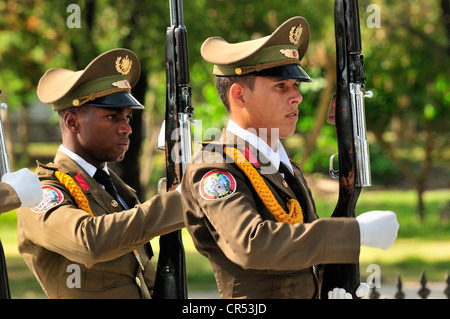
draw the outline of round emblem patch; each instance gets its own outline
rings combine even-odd
[[[36,207],[32,208],[32,211],[36,213],[43,213],[50,209],[51,208],[56,206],[62,203],[64,198],[62,192],[58,189],[52,186],[44,186],[42,187],[43,191],[43,200]]]
[[[208,200],[212,200],[226,197],[234,193],[236,189],[236,181],[234,177],[229,173],[225,171],[219,170],[212,170],[205,174],[202,179],[200,185],[200,193],[202,197]]]

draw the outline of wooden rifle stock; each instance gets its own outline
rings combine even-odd
[[[191,155],[190,119],[193,111],[190,95],[186,29],[183,24],[183,13],[182,0],[170,0],[170,8],[171,26],[167,28],[166,41],[166,106],[165,129],[166,183],[167,191],[175,190],[180,183],[187,163]],[[185,256],[181,233],[181,229],[174,232],[160,237],[160,251],[157,268],[153,299],[187,299],[187,289],[185,263]]]
[[[364,96],[364,89],[363,58],[360,54],[361,47],[358,4],[357,0],[335,0],[336,67],[337,75],[337,86],[335,100],[335,120],[339,159],[339,195],[338,202],[332,215],[333,218],[344,217],[355,217],[355,208],[363,186],[370,186],[370,171],[368,163],[368,147],[365,139]],[[359,263],[354,264],[325,264],[323,282],[321,290],[321,297],[326,300],[328,291],[337,288],[343,288],[354,296],[360,282]],[[330,174],[335,171],[330,168]]]

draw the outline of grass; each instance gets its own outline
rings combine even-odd
[[[424,196],[426,211],[424,220],[420,221],[416,213],[416,204],[417,200],[415,191],[390,190],[376,191],[365,191],[361,194],[356,210],[357,215],[370,210],[391,210],[396,213],[400,225],[398,237],[393,246],[388,250],[362,247],[360,257],[360,265],[361,279],[364,280],[372,273],[366,269],[369,264],[376,264],[380,266],[382,281],[388,284],[395,284],[397,275],[401,275],[403,281],[413,281],[417,283],[423,269],[429,281],[436,281],[443,282],[447,271],[450,271],[450,217],[443,212],[444,207],[450,199],[450,189],[441,190],[427,191]],[[324,199],[316,200],[318,212],[329,212],[320,216],[328,217],[333,210],[338,197],[328,200]]]
[[[418,282],[421,271],[425,269],[428,281],[444,282],[446,271],[450,271],[450,220],[442,217],[440,213],[450,197],[450,193],[448,189],[425,192],[425,202],[427,209],[425,220],[418,222],[415,212],[415,193],[411,191],[367,191],[361,195],[357,208],[357,214],[371,210],[391,210],[396,211],[400,225],[399,237],[391,248],[387,251],[363,247],[361,251],[360,261],[361,277],[363,281],[372,273],[367,270],[368,265],[373,264],[380,266],[382,283],[395,284],[397,275],[401,274],[403,282],[411,281]],[[16,226],[16,216],[14,212],[0,215],[0,233],[6,255],[12,298],[45,298],[43,292],[17,251]],[[209,261],[197,252],[187,231],[183,229],[183,239],[186,255],[187,278],[189,291],[210,290],[217,290]],[[335,196],[316,197],[316,205],[320,217],[326,217],[330,215],[336,203]],[[152,244],[157,257],[159,249],[158,239],[153,239]]]

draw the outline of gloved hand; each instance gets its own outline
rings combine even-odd
[[[399,226],[395,213],[391,211],[371,211],[362,214],[356,217],[360,227],[361,245],[364,246],[385,249],[390,248],[396,239]]]
[[[24,168],[16,172],[9,173],[3,174],[1,181],[8,184],[12,186],[16,192],[21,202],[21,207],[32,207],[36,206],[41,202],[43,197],[43,193],[41,184],[37,175],[26,168]]]
[[[349,293],[347,293],[345,289],[341,288],[334,288],[333,290],[328,292],[328,299],[353,299],[352,295]],[[369,290],[369,286],[365,283],[361,283],[355,292],[355,295],[360,298],[366,296]]]

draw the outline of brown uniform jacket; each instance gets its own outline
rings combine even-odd
[[[6,183],[1,183],[0,181],[0,213],[2,213],[10,211],[19,207],[20,207],[21,203],[21,202],[17,194],[13,188],[13,187]]]
[[[112,180],[120,194],[131,209],[124,212],[108,193],[78,165],[64,153],[58,151],[53,163],[46,165],[39,165],[36,171],[43,186],[50,186],[60,191],[62,202],[49,209],[35,208],[21,208],[18,212],[18,246],[22,256],[49,298],[147,298],[152,293],[155,271],[146,248],[148,241],[154,237],[176,230],[184,226],[182,215],[180,196],[176,191],[156,196],[141,204],[133,190],[111,172]],[[83,185],[85,194],[95,218],[77,207],[68,190],[55,177],[53,172],[57,169],[73,177],[80,173],[87,185]],[[146,268],[141,272],[135,257],[132,252],[136,248]]]
[[[262,203],[249,180],[230,158],[223,155],[223,145],[237,147],[255,166],[281,206],[286,210],[286,199],[295,197],[294,193],[273,166],[263,164],[268,162],[253,147],[224,129],[221,142],[207,144],[192,157],[184,175],[182,185],[182,197],[186,227],[193,238],[197,250],[208,258],[212,266],[220,294],[222,298],[318,298],[321,279],[316,266],[325,263],[353,263],[358,261],[360,248],[359,227],[355,219],[318,219],[310,191],[299,169],[295,167],[295,177],[303,187],[300,201],[305,217],[305,223],[293,225],[278,222]],[[223,197],[213,198],[199,194],[206,191],[202,182],[209,173],[216,170],[227,172],[230,180],[235,179],[235,189]]]

